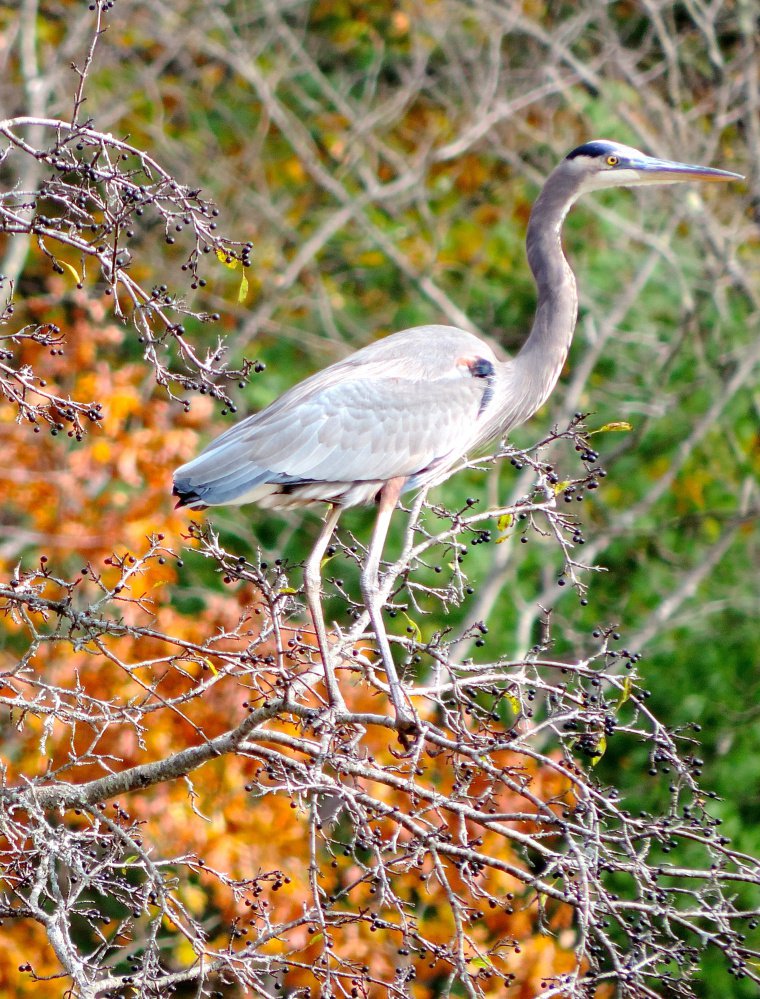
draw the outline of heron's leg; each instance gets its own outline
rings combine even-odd
[[[367,557],[362,572],[361,583],[364,600],[382,658],[389,686],[389,691],[401,735],[416,731],[418,727],[411,704],[401,685],[392,655],[382,616],[382,603],[379,584],[379,566],[391,516],[399,498],[405,479],[400,477],[387,481],[380,493],[376,523]]]
[[[328,702],[331,708],[345,709],[345,705],[333,670],[322,607],[321,565],[323,557],[334,531],[341,512],[340,505],[330,505],[322,529],[304,566],[304,584],[307,602],[314,627],[323,664]]]

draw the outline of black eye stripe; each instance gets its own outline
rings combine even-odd
[[[599,141],[591,141],[580,146],[573,150],[567,155],[566,159],[572,159],[578,156],[586,156],[595,158],[604,157],[615,154],[611,152],[610,144]]]

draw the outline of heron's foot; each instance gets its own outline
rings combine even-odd
[[[395,728],[398,734],[399,740],[406,750],[411,744],[410,737],[416,737],[421,731],[421,725],[409,700],[399,682],[391,683],[386,687],[377,676],[376,667],[382,665],[382,661],[371,661],[369,657],[364,657],[363,661],[358,659],[353,659],[353,666],[361,668],[363,679],[376,689],[388,695],[392,705],[395,721]]]
[[[335,712],[347,712],[348,710],[342,695],[336,673],[335,662],[332,649],[326,646],[321,652],[327,700],[329,708]]]
[[[328,705],[323,707],[310,709],[303,717],[304,724],[317,736],[334,736],[338,729],[345,724],[347,711],[346,707]]]
[[[392,658],[390,660],[384,659],[383,664],[386,673],[387,683],[387,691],[393,710],[395,718],[395,725],[399,740],[404,748],[407,750],[421,731],[421,725],[409,696],[404,689],[396,671]],[[381,687],[374,672],[374,664],[370,664],[368,670],[372,681]]]
[[[394,705],[396,725],[396,729],[399,741],[405,750],[409,749],[421,732],[421,725],[416,715],[410,714],[408,710],[398,705]]]

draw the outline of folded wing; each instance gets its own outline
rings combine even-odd
[[[491,395],[490,362],[468,367],[451,359],[434,375],[429,369],[414,373],[412,365],[359,355],[327,369],[295,386],[270,406],[226,431],[198,456],[175,472],[175,491],[182,503],[192,506],[245,503],[279,495],[294,495],[301,489],[305,501],[366,502],[390,477],[418,478],[456,460],[474,441]],[[347,487],[365,482],[368,489],[350,492]]]

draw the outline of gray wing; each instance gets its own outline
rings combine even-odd
[[[425,354],[416,357],[401,348],[418,346],[410,336],[392,352],[388,348],[397,335],[370,347],[300,383],[263,411],[241,422],[217,438],[198,457],[175,472],[175,490],[185,502],[201,502],[206,505],[256,500],[255,489],[265,483],[292,485],[307,482],[341,482],[382,481],[399,476],[408,477],[463,454],[477,436],[478,428],[490,400],[493,368],[489,347],[462,331],[451,343],[431,343],[428,335]],[[485,366],[474,370],[458,363],[464,346],[472,359],[474,344]]]

